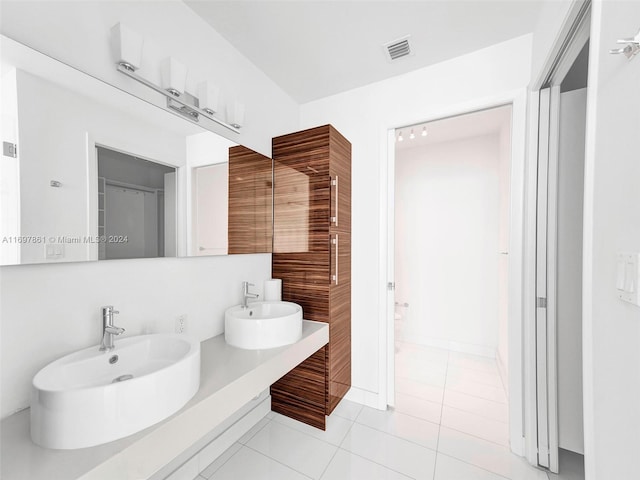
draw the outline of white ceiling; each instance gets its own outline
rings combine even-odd
[[[297,101],[303,103],[378,81],[455,57],[532,32],[543,0],[429,0],[395,1],[366,0],[336,1],[206,0],[183,0],[202,18]],[[388,63],[381,45],[409,34],[414,55]]]
[[[447,142],[484,135],[498,134],[503,130],[510,129],[511,119],[511,105],[499,107],[414,125],[396,129],[396,140],[401,132],[404,140],[396,142],[396,150],[404,150],[426,146],[442,142]],[[420,135],[426,126],[427,136]],[[415,136],[414,140],[409,137],[413,129]]]

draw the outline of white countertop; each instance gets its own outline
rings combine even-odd
[[[229,417],[236,411],[328,342],[328,324],[304,320],[302,339],[295,344],[267,350],[243,350],[226,345],[222,334],[201,343],[201,381],[199,391],[179,412],[161,422],[131,436],[94,447],[72,450],[53,450],[40,447],[31,442],[29,431],[29,409],[22,411],[1,421],[0,477],[4,480],[102,480],[106,479],[133,480],[147,479]]]

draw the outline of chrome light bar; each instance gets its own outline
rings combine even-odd
[[[144,78],[136,73],[128,67],[122,64],[117,64],[117,70],[122,73],[144,85],[161,94],[167,98],[167,108],[179,113],[188,119],[194,122],[199,122],[200,116],[204,117],[236,133],[240,133],[239,127],[234,126],[216,118],[208,112],[194,105],[153,83]]]

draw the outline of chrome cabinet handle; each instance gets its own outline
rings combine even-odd
[[[331,187],[335,187],[334,202],[334,211],[335,215],[331,217],[331,223],[335,224],[334,225],[334,226],[338,226],[338,204],[339,190],[338,177],[337,174],[335,178],[331,180]]]
[[[335,268],[335,272],[332,276],[332,280],[334,283],[334,285],[338,285],[339,262],[339,245],[338,234],[336,234],[334,238],[331,241],[332,244],[335,245],[335,262],[334,260]]]

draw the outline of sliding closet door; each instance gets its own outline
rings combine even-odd
[[[560,87],[553,87],[540,90],[538,162],[536,233],[537,237],[536,248],[536,375],[538,462],[540,466],[547,467],[553,472],[558,472],[558,444],[556,338],[556,243],[557,192],[559,111]]]

